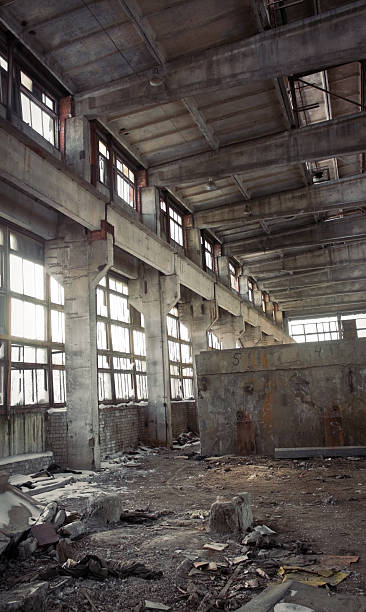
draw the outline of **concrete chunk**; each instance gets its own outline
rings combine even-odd
[[[209,528],[211,532],[223,534],[237,534],[245,532],[253,523],[253,518],[250,503],[250,494],[245,492],[236,496],[231,500],[218,500],[212,504],[210,511],[209,522]]]
[[[44,612],[46,609],[46,598],[48,587],[48,582],[37,582],[39,583],[25,584],[20,586],[10,591],[4,591],[0,593],[0,612]]]

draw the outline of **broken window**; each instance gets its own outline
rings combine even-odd
[[[108,275],[100,281],[96,291],[97,309],[97,338],[98,360],[98,396],[100,402],[109,403],[124,401],[137,401],[147,399],[146,358],[146,346],[143,315],[128,304],[128,285],[122,278],[112,275]]]
[[[108,168],[108,162],[110,155],[109,150],[107,146],[103,141],[99,139],[98,142],[98,177],[99,181],[105,185],[109,185]]]
[[[53,145],[57,144],[56,139],[56,126],[57,122],[56,105],[56,101],[43,87],[21,69],[20,74],[20,100],[21,104],[22,120],[30,126],[34,130]]]
[[[10,228],[3,223],[0,228],[0,248],[2,267],[0,282],[1,319],[0,324],[0,403],[6,403],[8,407],[61,404],[65,404],[64,338],[63,289],[56,280],[45,274],[43,247],[42,242]],[[4,390],[4,380],[10,371],[10,386]],[[54,359],[54,352],[58,353],[62,358]]]
[[[194,397],[193,384],[192,346],[189,329],[184,323],[179,320],[179,315],[178,308],[173,307],[167,316],[168,349],[169,357],[171,396],[172,400],[177,400],[190,399]]]
[[[261,296],[261,307],[264,313],[265,311],[266,313],[266,293],[262,291]]]
[[[207,334],[208,345],[209,349],[218,350],[222,350],[222,343],[219,339],[212,331],[208,331]]]

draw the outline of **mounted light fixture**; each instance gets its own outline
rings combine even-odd
[[[205,190],[208,191],[213,191],[217,190],[217,186],[213,179],[210,177],[208,180],[207,184],[205,186]]]
[[[163,84],[163,82],[164,82],[162,78],[159,74],[158,69],[155,68],[151,77],[150,78],[149,82],[152,87],[157,87]]]

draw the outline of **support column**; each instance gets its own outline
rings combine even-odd
[[[275,321],[278,326],[282,328],[283,326],[283,314],[281,310],[279,308],[278,304],[274,303],[274,311]]]
[[[255,287],[253,290],[253,298],[254,306],[259,309],[263,312],[262,307],[262,291]]]
[[[245,330],[245,325],[242,316],[237,317],[229,313],[225,313],[217,320],[213,326],[213,330],[222,343],[224,349],[231,349],[236,348],[237,342]]]
[[[113,243],[112,228],[104,223],[100,231],[85,233],[85,229],[68,220],[59,231],[60,238],[48,242],[46,248],[46,261],[49,272],[63,283],[65,295],[65,355],[67,418],[67,455],[68,465],[73,468],[90,469],[100,469],[98,396],[97,379],[96,320],[96,286],[111,266],[113,262]]]
[[[169,363],[166,316],[180,298],[180,287],[177,275],[165,276],[153,269],[145,267],[142,282],[141,302],[145,323],[148,396],[148,403],[145,418],[146,436],[148,441],[156,444],[169,446],[172,442],[171,407]]]
[[[238,279],[239,281],[239,294],[241,298],[247,301],[249,301],[248,279],[248,276],[244,275],[240,275]]]
[[[227,256],[222,256],[222,255],[217,257],[217,265],[218,277],[221,282],[225,285],[229,287],[231,287],[230,275],[229,268],[229,257]]]
[[[67,117],[64,121],[64,154],[66,163],[74,172],[90,183],[91,171],[90,159],[91,153],[90,128],[89,121],[84,117]]]
[[[268,299],[265,303],[266,311],[266,316],[272,320],[273,320],[273,315],[274,309],[273,302]],[[268,297],[267,295],[266,297]]]
[[[214,323],[218,316],[216,300],[206,300],[198,295],[194,295],[189,302],[179,303],[179,314],[182,321],[190,330],[191,334],[194,378],[194,384],[195,396],[197,399],[197,387],[196,364],[195,358],[200,352],[208,350],[207,333]]]
[[[160,236],[160,204],[159,193],[156,187],[152,186],[150,187],[145,187],[141,188],[140,196],[141,198],[141,213],[143,222],[149,229],[155,233]]]
[[[202,265],[202,255],[201,234],[200,230],[193,226],[193,215],[186,215],[184,218],[185,242],[186,246],[186,254],[189,259],[201,267]]]

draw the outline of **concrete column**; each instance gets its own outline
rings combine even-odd
[[[253,294],[254,306],[263,311],[262,308],[262,291],[256,288],[253,289]]]
[[[239,294],[241,298],[247,301],[249,301],[248,280],[248,276],[244,275],[240,275],[238,279],[239,281]]]
[[[261,343],[262,337],[261,327],[256,327],[246,323],[245,326],[245,331],[241,337],[243,343],[245,348],[253,347]]]
[[[59,232],[60,238],[48,242],[46,249],[46,260],[49,272],[59,280],[63,280],[65,296],[65,356],[68,436],[66,441],[68,464],[71,468],[100,469],[99,428],[96,335],[96,285],[113,263],[113,238],[105,226],[101,231],[85,233],[84,229],[70,221],[65,223]]]
[[[273,315],[274,309],[273,302],[269,300],[265,302],[266,312],[266,316],[272,320],[273,320]]]
[[[180,318],[185,325],[190,329],[191,334],[194,378],[195,397],[197,398],[197,389],[196,362],[195,358],[200,352],[208,350],[207,333],[217,318],[217,306],[215,300],[206,300],[198,295],[193,295],[191,301],[179,304],[179,310]]]
[[[158,235],[160,235],[160,202],[159,193],[155,186],[150,187],[145,187],[141,189],[141,208],[142,220],[145,225],[151,230]]]
[[[90,141],[90,125],[88,120],[84,117],[70,117],[65,120],[65,138],[64,147],[66,164],[77,174],[90,183],[91,172],[90,157],[91,152]]]
[[[180,298],[180,286],[176,275],[164,276],[154,269],[145,268],[142,281],[141,304],[145,322],[148,396],[148,404],[145,416],[146,437],[149,441],[163,445],[170,445],[172,441],[171,408],[169,365],[166,315]]]
[[[275,316],[275,321],[278,326],[282,328],[283,326],[283,314],[281,310],[279,310],[278,305],[276,306],[274,310]]]
[[[213,326],[213,330],[222,343],[224,349],[231,349],[235,348],[238,341],[244,332],[245,326],[242,316],[235,317],[229,313],[225,313],[217,320]]]
[[[201,231],[193,226],[193,215],[185,215],[184,220],[186,253],[189,259],[195,263],[202,268],[202,255],[201,236]]]
[[[343,340],[357,340],[358,338],[356,323],[356,319],[352,319],[350,320],[343,320],[342,323],[343,336]]]
[[[222,256],[222,255],[217,257],[217,265],[218,277],[220,281],[224,284],[229,287],[231,287],[229,267],[229,257],[227,256]]]

